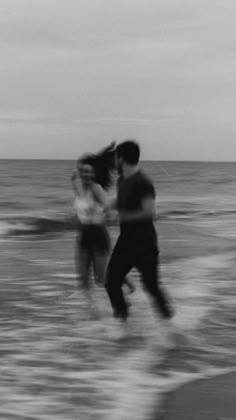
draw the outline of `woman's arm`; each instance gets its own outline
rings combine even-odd
[[[109,197],[105,190],[98,184],[94,184],[93,188],[93,192],[96,200],[101,204],[104,206],[104,210],[106,211],[110,211],[118,209],[117,208],[117,198],[112,197]]]
[[[97,202],[104,206],[105,209],[108,205],[109,201],[107,194],[100,184],[95,183],[92,188],[92,191]]]

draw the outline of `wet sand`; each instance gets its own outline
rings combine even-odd
[[[202,380],[184,386],[171,394],[167,400],[166,404],[163,405],[162,412],[157,415],[153,420],[236,420],[236,404],[235,400],[236,380],[236,372],[214,378]]]

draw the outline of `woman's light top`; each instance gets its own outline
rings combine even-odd
[[[82,191],[79,196],[76,197],[74,201],[74,208],[77,214],[79,221],[84,224],[99,224],[103,223],[104,219],[104,206],[97,202],[91,190],[86,190],[88,191]]]

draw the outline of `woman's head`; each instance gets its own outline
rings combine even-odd
[[[104,149],[99,153],[95,155],[91,154],[85,155],[78,159],[77,164],[77,168],[81,178],[84,183],[88,184],[92,182],[95,182],[99,184],[105,189],[109,187],[112,183],[112,173],[115,168],[115,146],[113,142],[111,145]]]
[[[77,164],[77,169],[80,177],[83,183],[88,184],[94,181],[96,176],[94,164],[94,159],[92,155],[86,155],[78,159]]]

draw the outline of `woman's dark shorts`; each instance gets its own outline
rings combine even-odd
[[[92,253],[108,253],[110,249],[110,240],[108,232],[104,225],[100,225],[92,224],[90,225],[85,225],[80,229],[80,233],[78,237],[79,244],[81,249],[87,252]]]

